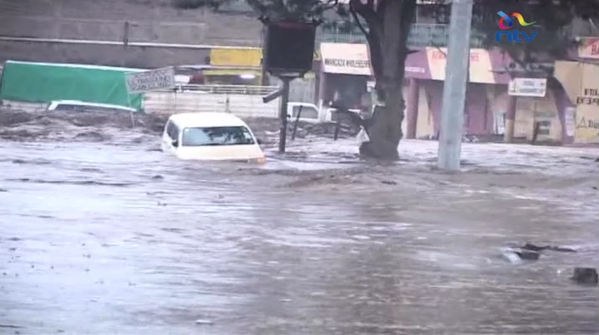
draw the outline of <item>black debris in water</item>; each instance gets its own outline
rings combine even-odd
[[[536,261],[540,259],[542,252],[546,251],[550,251],[571,253],[575,253],[576,250],[569,248],[549,245],[541,246],[530,243],[527,243],[521,246],[510,246],[504,249],[503,250],[503,256],[507,258],[510,262],[514,263],[518,263],[521,261]]]
[[[518,255],[520,259],[524,260],[535,261],[539,259],[540,257],[540,253],[536,251],[533,251],[525,249],[518,250],[514,251],[516,255]]]
[[[598,271],[594,268],[590,268],[578,267],[574,268],[573,275],[571,278],[575,283],[583,285],[587,285],[594,286],[598,285],[599,280]]]
[[[519,248],[530,251],[539,252],[547,250],[551,251],[562,252],[571,252],[575,254],[576,250],[569,248],[562,247],[556,246],[548,246],[550,245],[544,246],[539,246],[529,243],[527,243],[523,246]]]

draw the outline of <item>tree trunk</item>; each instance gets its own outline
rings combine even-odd
[[[387,160],[399,160],[399,155],[397,150],[399,143],[403,136],[402,125],[404,118],[405,102],[403,98],[403,86],[405,74],[405,61],[408,53],[407,41],[415,13],[416,7],[416,0],[385,0],[379,2],[378,7],[364,8],[358,8],[357,12],[367,21],[369,28],[367,36],[373,72],[375,76],[378,101],[372,117],[367,124],[366,129],[370,141],[362,144],[360,148],[360,154],[372,158]]]
[[[384,105],[375,106],[375,110],[366,130],[371,141],[363,143],[360,147],[360,154],[372,158],[387,160],[399,160],[398,146],[403,136],[402,129],[402,124],[404,117],[405,102],[403,98],[403,84],[391,89],[387,88],[388,95]]]

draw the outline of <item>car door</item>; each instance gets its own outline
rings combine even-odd
[[[316,106],[309,104],[299,103],[301,104],[294,104],[288,112],[288,116],[294,121],[297,119],[298,113],[300,116],[300,120],[305,122],[316,123],[320,122],[322,117],[320,112]]]
[[[167,124],[163,133],[162,140],[162,151],[168,152],[175,153],[177,149],[173,144],[174,140],[178,141],[179,137],[179,129],[177,125],[173,122],[169,120]]]

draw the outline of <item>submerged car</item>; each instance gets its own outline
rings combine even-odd
[[[46,111],[65,111],[88,112],[95,112],[118,111],[133,112],[137,112],[136,108],[132,108],[118,105],[95,103],[86,102],[74,100],[60,100],[56,101],[53,101],[47,106]]]
[[[245,122],[236,116],[228,113],[218,112],[199,112],[197,113],[183,113],[171,115],[163,131],[161,148],[163,152],[168,152],[183,160],[218,160],[251,162],[260,164],[265,163],[265,155],[258,140]]]

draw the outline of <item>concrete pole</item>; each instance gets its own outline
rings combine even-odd
[[[458,171],[460,167],[460,162],[466,94],[467,81],[469,68],[470,48],[470,39],[472,15],[473,0],[453,0],[452,4],[449,31],[449,41],[446,64],[446,73],[444,85],[438,154],[438,168],[447,171]]]

